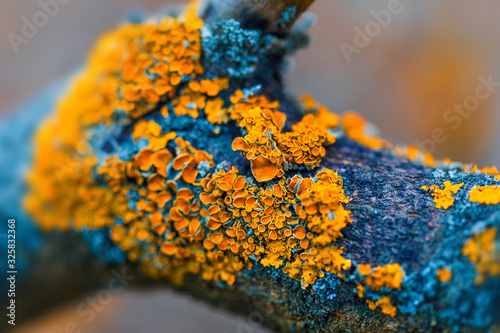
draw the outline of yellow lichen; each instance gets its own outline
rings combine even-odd
[[[185,115],[189,115],[194,118],[199,117],[199,110],[204,109],[208,120],[215,124],[215,123],[219,124],[223,122],[227,122],[227,114],[226,116],[219,114],[216,108],[223,105],[223,101],[219,98],[209,99],[218,95],[220,91],[228,88],[228,78],[218,78],[216,79],[202,79],[199,81],[194,80],[189,82],[187,86],[183,88],[179,96],[172,100],[172,104],[174,107],[174,113],[178,116]]]
[[[392,317],[396,316],[397,309],[396,307],[392,305],[391,300],[389,297],[384,297],[376,301],[368,300],[366,300],[366,301],[370,309],[373,310],[380,308],[382,312],[383,313]]]
[[[252,172],[257,181],[262,182],[266,182],[271,180],[275,178],[280,174],[280,170],[277,164],[273,163],[271,159],[263,156],[258,156],[251,160],[251,164]]]
[[[462,250],[462,254],[468,257],[469,261],[475,264],[478,275],[475,281],[476,284],[482,284],[486,275],[500,275],[500,254],[496,248],[495,243],[497,232],[496,228],[487,228],[483,232],[476,234],[467,241]]]
[[[42,125],[35,139],[34,167],[28,177],[31,192],[26,199],[26,208],[43,229],[98,229],[109,227],[111,240],[134,262],[139,262],[143,270],[151,276],[169,278],[181,284],[186,274],[198,274],[207,281],[223,281],[230,285],[234,283],[236,271],[252,267],[253,262],[282,270],[291,277],[300,280],[304,289],[328,272],[339,275],[351,266],[351,262],[343,257],[343,249],[334,244],[350,221],[350,212],[343,207],[349,200],[344,194],[342,178],[332,170],[324,169],[311,178],[299,176],[284,178],[285,170],[302,167],[312,169],[317,168],[326,152],[324,146],[332,144],[336,138],[328,131],[338,126],[338,117],[312,100],[304,99],[306,115],[287,132],[282,132],[287,116],[278,110],[279,103],[260,96],[246,96],[242,91],[235,91],[227,108],[218,93],[229,88],[228,78],[207,78],[202,77],[200,29],[203,22],[195,17],[193,6],[183,16],[138,24],[127,24],[102,38],[90,58],[87,67],[60,102],[54,115]],[[193,146],[175,132],[165,131],[157,120],[144,120],[151,112],[155,117],[204,116],[213,124],[221,125],[233,120],[243,130],[244,136],[234,140],[233,148],[244,153],[250,162],[255,180],[265,182],[275,179],[273,183],[256,185],[251,175],[244,177],[235,167],[215,172],[215,164],[210,154]],[[130,136],[124,139],[142,144],[124,160],[116,155],[98,161],[88,142],[96,124],[112,125],[116,123],[130,127]],[[171,104],[173,112],[170,116],[167,103]]]
[[[308,114],[312,114],[318,123],[322,124],[323,128],[328,129],[333,129],[337,128],[340,123],[339,116],[331,112],[324,106],[320,104],[315,100],[308,94],[302,94],[300,99],[304,106],[304,111]]]
[[[43,124],[35,137],[34,167],[27,178],[31,191],[25,201],[26,208],[45,229],[55,228],[67,229],[72,225],[78,228],[83,226],[100,227],[112,224],[122,205],[117,203],[109,189],[93,186],[92,172],[97,162],[85,141],[87,137],[86,127],[102,122],[110,124],[118,113],[125,111],[129,122],[154,109],[162,99],[174,96],[182,76],[194,78],[204,72],[200,62],[201,48],[200,31],[203,21],[193,18],[189,19],[166,17],[158,23],[126,24],[101,38],[90,57],[85,71],[76,78],[69,91],[58,104],[54,115]],[[134,134],[135,138],[143,135],[151,141],[152,150],[157,150],[175,134],[159,137],[158,126],[142,123],[137,125]],[[151,153],[145,152],[142,156],[146,162]],[[79,212],[76,217],[71,214],[75,211]]]
[[[477,187],[473,189],[469,192],[469,198],[471,202],[480,203],[488,205],[496,205],[500,203],[500,186],[496,185],[492,185],[490,186],[485,186]]]
[[[370,286],[372,290],[377,290],[383,287],[393,289],[400,289],[404,273],[400,265],[396,263],[395,264],[379,267],[374,268],[370,275],[366,279],[366,285]]]
[[[362,284],[358,284],[356,288],[357,290],[357,294],[359,298],[364,298],[364,294],[365,288]]]
[[[352,222],[350,218],[350,211],[343,209],[343,204],[348,203],[348,198],[344,195],[342,179],[334,172],[330,170],[324,169],[315,176],[317,180],[311,184],[309,190],[303,179],[300,183],[298,176],[293,177],[288,188],[296,193],[301,203],[294,208],[299,217],[307,222],[307,228],[320,235],[314,239],[314,244],[325,245],[332,242],[342,236],[341,230],[346,227],[347,224]]]
[[[450,281],[452,277],[452,273],[450,270],[445,267],[441,268],[438,271],[437,277],[439,282],[441,282],[441,283]]]
[[[480,169],[479,168],[476,164],[468,164],[464,165],[463,169],[465,172],[476,173],[481,173],[496,176],[494,175],[499,175],[499,171],[498,171],[497,167],[493,166],[491,167],[487,167]]]
[[[432,191],[432,196],[433,194],[435,205],[436,203],[436,208],[440,208],[447,209],[453,205],[456,199],[451,194],[457,194],[459,189],[464,185],[463,183],[454,185],[449,181],[444,181],[444,189],[439,188],[441,187],[435,185],[430,187],[426,186],[422,186],[422,189],[428,191]]]
[[[331,114],[323,107],[319,108],[315,114],[306,114],[301,121],[292,126],[292,131],[284,133],[282,131],[286,118],[285,114],[278,111],[279,101],[270,102],[265,96],[250,96],[246,99],[241,91],[236,91],[231,98],[232,105],[228,109],[232,119],[236,121],[237,125],[244,129],[248,133],[243,137],[239,137],[234,140],[232,146],[233,150],[242,152],[252,163],[252,171],[257,180],[261,182],[271,180],[277,177],[282,177],[285,171],[295,166],[303,165],[310,170],[316,168],[326,154],[324,145],[332,145],[335,141],[335,137],[328,132],[328,127],[337,123],[335,115]]]
[[[366,131],[367,121],[355,112],[351,111],[345,113],[342,117],[342,124],[347,137],[356,141],[364,145],[373,149],[379,150],[383,148],[389,144],[380,139],[374,136],[367,136]]]
[[[371,290],[376,291],[382,288],[398,289],[401,288],[401,284],[404,276],[404,272],[399,264],[395,263],[390,265],[380,267],[376,267],[372,269],[370,265],[366,264],[360,264],[357,269],[363,278],[356,288],[358,297],[363,298],[365,293],[366,286],[370,287]],[[391,304],[391,301],[389,297],[384,297],[375,302],[369,299],[366,301],[372,311],[377,308],[381,308],[382,312],[393,317],[395,316],[397,308]]]
[[[358,271],[364,276],[368,276],[371,272],[371,266],[366,264],[360,264],[358,267]]]
[[[407,158],[412,161],[418,161],[427,166],[436,166],[437,162],[433,155],[427,152],[421,151],[418,147],[413,145],[410,145],[404,148],[400,147],[394,147],[395,153],[399,156],[403,156]],[[451,159],[447,161],[451,164]]]
[[[297,192],[315,192],[313,184],[322,183],[322,188],[329,187],[325,184],[331,180],[325,178],[324,174],[328,174],[333,177],[333,171],[324,170],[316,175],[317,182],[307,178],[301,180],[302,188],[295,186],[297,179],[282,181],[275,185],[260,190],[256,187],[252,186],[233,168],[230,172],[221,171],[217,174],[202,181],[204,192],[200,194],[200,200],[205,205],[211,205],[206,213],[210,216],[208,223],[215,230],[221,228],[227,221],[229,217],[240,222],[233,222],[237,229],[225,232],[231,237],[239,235],[238,241],[241,245],[234,250],[246,257],[253,255],[260,259],[260,263],[267,267],[281,268],[285,260],[290,260],[283,266],[283,271],[293,278],[301,279],[304,288],[315,282],[317,278],[323,275],[322,271],[330,272],[336,274],[350,267],[350,262],[342,257],[342,250],[331,245],[334,240],[331,236],[332,232],[337,238],[339,232],[345,225],[345,214],[341,214],[341,199],[332,199],[332,203],[322,209],[327,215],[327,211],[338,212],[338,226],[333,221],[323,229],[313,228],[307,223],[308,217],[302,218],[300,213],[294,214],[289,209],[293,204],[301,210],[305,207],[297,204],[300,197]],[[249,237],[243,230],[244,225],[250,227],[253,231]],[[338,182],[331,182],[329,186],[340,186]],[[292,256],[292,249],[300,250]],[[332,229],[331,225],[336,225],[337,230]],[[326,241],[325,237],[330,237],[330,242]]]
[[[221,124],[226,123],[230,120],[230,116],[226,109],[223,108],[224,104],[224,100],[218,98],[208,101],[205,109],[205,113],[207,117],[207,120],[214,124]]]
[[[480,170],[481,173],[484,173],[490,175],[499,175],[499,169],[498,171],[497,167],[493,166],[494,167],[487,167]]]

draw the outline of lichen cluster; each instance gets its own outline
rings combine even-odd
[[[442,189],[438,186],[435,185],[430,187],[426,186],[423,186],[422,189],[427,191],[431,191],[434,198],[434,202],[436,203],[436,208],[440,208],[447,209],[452,206],[456,199],[451,194],[457,194],[458,190],[464,185],[463,183],[459,184],[452,185],[451,181],[446,181],[442,184],[444,185],[444,189]]]
[[[445,181],[443,184],[445,189],[441,189],[437,184],[430,187],[426,186],[422,186],[421,188],[426,191],[431,191],[437,208],[447,209],[453,205],[456,199],[451,194],[457,194],[459,190],[464,184],[464,183],[452,185],[451,181]],[[500,203],[500,186],[496,185],[491,185],[487,186],[478,186],[469,191],[469,199],[471,202],[489,205],[496,205]],[[495,166],[492,168],[485,168],[480,170],[481,173],[493,175],[499,174]],[[477,172],[477,168],[475,165],[471,171],[472,172]],[[497,175],[494,179],[498,179]]]
[[[341,231],[350,221],[349,212],[342,206],[349,201],[343,192],[342,178],[330,169],[321,170],[312,177],[284,177],[289,169],[316,169],[325,153],[324,145],[335,143],[335,136],[327,131],[338,124],[337,116],[316,104],[307,107],[308,114],[288,132],[282,131],[287,117],[278,110],[279,102],[234,89],[228,101],[221,98],[229,86],[229,79],[205,74],[201,62],[201,21],[188,12],[182,17],[124,26],[103,38],[90,58],[87,70],[79,76],[56,110],[55,116],[42,126],[36,139],[37,152],[29,179],[31,193],[26,199],[26,207],[44,229],[109,229],[109,238],[133,261],[137,261],[152,275],[172,278],[177,283],[182,283],[185,274],[199,274],[208,281],[223,281],[232,286],[235,272],[259,263],[266,267],[282,268],[285,273],[300,280],[305,288],[326,272],[338,274],[350,267],[352,263],[341,256],[344,249],[331,245],[342,235]],[[161,124],[183,116],[192,118],[205,117],[211,124],[240,127],[244,137],[235,137],[232,145],[235,151],[242,151],[250,163],[253,176],[244,174],[224,161],[215,161],[212,155],[195,147],[174,131],[164,131]],[[99,124],[104,124],[111,135],[104,144],[94,137]],[[118,153],[119,145],[129,146],[129,151]],[[53,173],[56,165],[65,167],[62,173]],[[156,120],[144,117],[156,113]]]
[[[478,275],[475,281],[476,285],[483,283],[486,275],[500,275],[500,253],[495,252],[496,246],[495,242],[497,231],[495,228],[487,228],[483,232],[476,234],[467,241],[462,250],[462,254],[468,258],[470,262],[475,264]]]
[[[269,181],[277,177],[283,177],[286,171],[297,168],[303,164],[309,170],[317,167],[325,155],[324,145],[332,145],[335,141],[335,136],[329,133],[328,129],[321,120],[328,117],[327,124],[336,123],[337,115],[321,112],[317,114],[306,114],[301,121],[292,126],[292,131],[283,133],[282,129],[286,120],[286,115],[278,110],[279,105],[278,101],[270,102],[264,96],[242,99],[243,93],[239,90],[231,98],[231,102],[234,103],[229,112],[239,127],[243,129],[246,135],[235,139],[232,144],[233,150],[240,151],[251,161],[252,171],[257,181],[262,182]]]
[[[365,286],[368,286],[372,290],[376,291],[382,288],[395,289],[401,288],[401,284],[404,274],[404,272],[399,264],[394,264],[375,268],[372,270],[369,264],[360,264],[358,268],[359,273],[364,277],[361,283],[357,287],[357,293],[360,298],[365,297]],[[374,310],[379,307],[383,313],[395,317],[397,309],[392,303],[390,297],[384,296],[375,301],[367,298],[366,302],[371,310]]]
[[[473,202],[491,205],[496,205],[500,203],[500,186],[496,185],[492,185],[488,186],[484,186],[475,188],[471,190],[469,194],[471,203]]]

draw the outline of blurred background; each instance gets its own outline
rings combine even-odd
[[[334,112],[356,110],[377,126],[384,138],[399,144],[419,144],[439,157],[468,162],[474,162],[482,166],[500,165],[500,83],[500,57],[499,20],[500,2],[493,0],[441,0],[399,1],[397,13],[384,18],[384,24],[376,23],[381,11],[385,11],[398,0],[316,0],[310,11],[316,14],[318,21],[310,33],[314,39],[310,48],[301,51],[291,60],[293,70],[286,77],[288,90],[295,94],[307,92]],[[42,8],[38,0],[1,0],[0,6],[0,114],[7,114],[55,81],[77,70],[83,63],[96,38],[104,31],[114,27],[135,9],[153,12],[167,5],[183,5],[184,1],[160,0],[65,0],[58,13],[16,50],[9,39],[12,34],[22,35],[23,18],[31,20]],[[106,311],[112,313],[96,321],[84,332],[128,332],[124,327],[135,333],[122,314],[130,310],[149,321],[155,319],[165,332],[192,332],[196,330],[214,332],[261,332],[255,318],[239,319],[215,311],[186,298],[166,292],[152,294],[128,293],[119,296]],[[63,332],[62,323],[75,314],[66,310],[21,328],[19,332],[53,332]],[[371,35],[358,36],[369,28]],[[436,130],[440,133],[439,140],[435,140]]]

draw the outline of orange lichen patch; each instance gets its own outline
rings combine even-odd
[[[277,143],[279,148],[282,152],[285,161],[292,162],[298,165],[302,164],[311,169],[315,168],[319,164],[326,153],[325,149],[322,145],[331,145],[336,141],[335,136],[329,133],[317,119],[313,114],[308,114],[298,123],[292,126],[292,132],[286,133],[277,138]]]
[[[237,169],[234,168],[227,172],[223,170],[211,177],[203,180],[202,184],[205,191],[200,194],[200,199],[204,205],[208,205],[209,223],[220,223],[226,231],[222,233],[228,244],[231,244],[231,252],[238,253],[245,258],[252,254],[261,257],[261,263],[267,266],[279,267],[283,261],[281,252],[274,249],[272,244],[283,246],[282,240],[284,223],[278,228],[276,222],[280,221],[280,217],[275,223],[271,216],[267,217],[265,213],[271,214],[275,209],[279,209],[279,205],[273,209],[275,203],[271,201],[265,210],[261,210],[265,205],[256,197],[257,189],[251,186],[243,177],[239,176]],[[249,227],[255,230],[252,236],[248,236],[244,230],[245,226]],[[273,230],[269,227],[272,222]]]
[[[132,136],[136,142],[139,138],[151,138],[160,136],[161,132],[161,126],[156,123],[156,122],[152,120],[151,121],[139,120],[134,126],[133,133],[132,131]]]
[[[120,216],[127,204],[113,198],[112,190],[96,186],[92,177],[97,161],[85,141],[88,137],[86,127],[100,123],[111,124],[117,112],[125,115],[120,115],[121,122],[129,122],[154,109],[163,98],[175,96],[180,77],[195,77],[203,73],[200,58],[201,52],[200,29],[203,22],[191,15],[189,19],[166,17],[157,23],[152,21],[141,24],[125,24],[102,37],[91,54],[85,70],[75,79],[68,92],[59,102],[53,116],[42,125],[35,138],[35,152],[33,168],[27,178],[31,191],[25,200],[26,208],[38,223],[45,229],[58,228],[66,230],[72,225],[77,228],[84,226],[97,228],[113,224],[115,216]],[[133,138],[146,137],[151,139],[150,144],[153,151],[162,149],[173,136],[159,137],[159,125],[142,122],[134,129]],[[147,167],[152,155],[148,153],[143,156],[142,170]],[[141,171],[134,164],[126,171],[134,176]],[[155,162],[165,161],[166,152],[162,157],[156,156]]]
[[[443,283],[444,282],[448,282],[451,280],[452,276],[452,272],[446,268],[444,267],[438,270],[438,272],[437,277],[439,282]]]
[[[340,120],[338,115],[333,113],[328,109],[324,106],[320,105],[317,109],[316,113],[314,114],[316,121],[317,124],[321,124],[325,129],[336,129],[340,122]]]
[[[495,176],[495,179],[500,181],[500,174],[499,176]]]
[[[341,230],[346,227],[348,223],[353,223],[350,219],[350,211],[344,209],[343,204],[348,203],[348,199],[344,194],[342,181],[341,177],[331,170],[324,169],[315,176],[315,180],[307,190],[302,190],[302,182],[298,185],[298,179],[294,177],[289,184],[289,189],[297,194],[301,204],[295,206],[296,213],[299,217],[307,222],[307,228],[320,236],[314,238],[313,243],[322,246],[333,242],[337,239],[342,236]]]
[[[207,101],[208,98],[215,96],[222,90],[228,89],[228,78],[218,78],[216,79],[202,79],[199,81],[190,81],[187,86],[183,88],[179,96],[173,100],[171,104],[174,106],[174,111],[177,116],[185,115],[189,115],[194,118],[199,117],[199,110],[204,109],[207,114],[207,118],[208,120],[208,115],[207,111],[211,112],[209,120],[214,121],[221,117],[225,119],[229,116],[223,117],[224,112],[221,113],[221,110],[216,110],[218,105],[223,106],[223,101],[219,98]]]
[[[78,106],[71,106],[72,99],[78,94],[74,94],[65,98],[59,103],[57,114],[46,120],[34,137],[34,146],[33,167],[27,177],[27,182],[30,188],[30,192],[24,201],[25,208],[43,229],[48,230],[55,228],[66,230],[72,227],[79,229],[84,226],[88,226],[92,228],[101,228],[114,222],[114,209],[112,193],[106,188],[93,186],[92,173],[97,164],[97,160],[88,149],[87,145],[80,142],[81,119],[74,112]],[[77,216],[72,215],[74,211],[83,212]],[[87,214],[91,210],[93,215]]]
[[[123,79],[127,84],[122,85],[121,92],[122,97],[118,103],[119,107],[128,112],[134,117],[138,117],[151,110],[160,100],[161,96],[166,95],[171,98],[177,93],[176,88],[181,82],[183,76],[196,77],[204,72],[200,62],[201,45],[199,31],[203,23],[198,19],[192,19],[183,23],[179,20],[172,18],[165,18],[157,26],[152,24],[145,27],[144,34],[133,42],[123,62]],[[147,72],[153,76],[149,76]]]
[[[301,224],[293,229],[293,236],[300,240],[304,239],[305,237],[306,236],[304,227]]]
[[[368,122],[361,116],[357,113],[352,111],[347,112],[343,115],[341,121],[336,114],[331,113],[328,109],[323,106],[318,104],[311,96],[305,94],[301,96],[301,101],[305,112],[314,112],[315,124],[326,130],[331,129],[336,129],[340,122],[344,131],[348,137],[366,146],[377,150],[388,147],[393,147],[393,149],[398,156],[403,156],[413,161],[418,161],[427,166],[436,166],[437,162],[433,155],[427,152],[420,151],[417,146],[398,147],[394,147],[388,142],[374,136],[368,136],[366,133]]]
[[[24,200],[24,205],[26,209],[36,220],[39,226],[45,230],[51,230],[55,228],[62,230],[67,230],[72,227],[78,230],[85,226],[92,228],[101,228],[114,223],[114,211],[120,209],[120,203],[115,203],[112,194],[108,189],[101,187],[93,187],[92,172],[96,164],[96,160],[90,157],[85,157],[73,152],[60,151],[54,144],[46,142],[44,138],[37,137],[37,145],[44,145],[45,149],[35,152],[34,162],[37,169],[32,171],[27,178],[31,188],[31,192]],[[74,217],[73,211],[83,212]],[[92,210],[92,215],[84,213]]]
[[[473,189],[469,193],[469,199],[471,202],[480,203],[488,205],[496,205],[500,203],[500,186],[496,185],[487,186],[477,187]]]
[[[365,287],[363,285],[359,284],[358,284],[356,288],[357,289],[357,293],[358,297],[363,298],[364,296]]]
[[[169,256],[172,256],[177,253],[177,249],[175,245],[171,242],[165,242],[161,247],[161,251],[165,254]]]
[[[287,187],[289,191],[296,194],[301,204],[295,206],[295,211],[301,220],[305,221],[307,229],[311,231],[311,239],[304,239],[307,231],[300,225],[294,228],[293,234],[298,240],[302,239],[301,246],[305,240],[304,246],[309,251],[295,256],[294,261],[286,264],[284,271],[292,277],[296,276],[300,271],[299,266],[302,270],[302,285],[305,289],[309,285],[314,283],[318,277],[323,277],[321,270],[334,274],[338,274],[351,266],[351,262],[342,257],[343,248],[336,248],[331,245],[335,240],[342,236],[341,231],[350,221],[350,212],[344,209],[342,204],[349,202],[343,193],[341,177],[330,170],[324,169],[315,176],[315,181],[313,181],[296,176],[289,181]],[[303,261],[302,265],[297,264],[297,260]]]
[[[238,99],[239,97],[243,98],[238,91],[232,96],[231,100],[236,102],[228,108],[232,120],[236,121],[237,125],[243,128],[248,133],[242,138],[236,138],[233,142],[232,150],[241,151],[250,160],[260,157],[258,162],[254,166],[266,165],[266,169],[272,169],[268,166],[271,162],[278,171],[272,178],[268,179],[266,175],[259,172],[253,172],[258,174],[262,174],[263,179],[271,180],[277,176],[281,177],[284,173],[282,152],[276,147],[276,143],[273,137],[280,133],[286,119],[285,115],[277,110],[279,102],[269,102],[265,96],[251,96],[246,99]]]
[[[405,157],[412,161],[420,162],[424,165],[429,166],[436,166],[437,164],[435,157],[431,153],[421,151],[418,147],[413,145],[410,145],[406,147],[395,147],[393,148],[396,155]],[[445,163],[451,164],[451,160],[444,160]]]
[[[379,267],[374,268],[370,275],[366,279],[366,285],[370,286],[372,290],[377,290],[383,287],[394,289],[399,289],[404,275],[404,272],[399,264],[395,263],[394,264],[385,266]]]
[[[279,172],[279,169],[277,165],[272,163],[271,160],[263,156],[258,156],[251,161],[252,172],[257,181],[262,182],[266,182],[276,178]]]
[[[303,220],[293,215],[292,206],[297,204],[297,192],[303,194],[315,183],[310,179],[295,180],[305,186],[291,186],[282,180],[277,184],[260,189],[255,187],[238,174],[238,170],[234,167],[229,171],[221,171],[209,178],[201,181],[204,191],[200,195],[200,199],[203,204],[208,206],[207,213],[210,225],[218,229],[224,229],[221,233],[228,243],[232,242],[231,250],[246,258],[251,255],[255,256],[260,263],[267,267],[282,268],[284,272],[294,278],[301,279],[304,288],[315,282],[317,278],[323,276],[322,270],[337,275],[342,271],[350,267],[351,263],[342,257],[343,249],[335,247],[325,241],[325,234],[329,235],[328,230],[319,229],[311,230]],[[324,174],[334,172],[329,170],[320,172],[315,178],[319,182],[326,182]],[[299,251],[292,256],[292,249]],[[252,233],[244,232],[248,229],[252,229]],[[325,212],[329,207],[321,207]],[[340,207],[334,207],[337,212]]]
[[[467,241],[462,250],[462,254],[468,257],[469,261],[475,264],[478,275],[475,281],[476,284],[482,284],[487,275],[495,276],[496,275],[500,275],[500,253],[496,248],[495,243],[497,232],[496,228],[487,228],[483,232],[476,234]]]
[[[200,150],[197,150],[191,146],[191,144],[180,137],[176,139],[176,143],[180,148],[181,154],[176,157],[173,162],[173,167],[175,171],[180,171],[179,175],[174,179],[177,180],[182,177],[184,181],[190,184],[195,184],[198,173],[198,166],[203,162],[207,163],[209,166],[214,167],[212,155]]]
[[[463,169],[464,172],[477,173],[478,171],[478,166],[475,164],[465,164],[462,169]]]
[[[443,162],[444,165],[449,166],[454,162],[449,158],[444,158],[442,162]]]
[[[483,173],[491,175],[499,175],[500,172],[499,171],[497,168],[498,167],[492,166],[494,167],[488,167],[481,169],[480,170],[481,173]]]
[[[423,164],[427,166],[436,166],[436,161],[433,155],[427,152],[424,152],[423,155]]]
[[[36,136],[34,166],[28,178],[31,192],[26,199],[26,208],[45,229],[55,228],[68,229],[72,220],[75,228],[85,226],[96,228],[112,224],[115,216],[120,216],[126,209],[126,200],[116,200],[109,189],[96,187],[92,178],[92,173],[96,167],[96,160],[84,141],[87,137],[86,127],[102,122],[109,124],[114,120],[116,110],[125,111],[127,117],[121,120],[130,122],[155,108],[164,95],[173,97],[182,76],[196,77],[204,72],[200,62],[201,49],[200,32],[202,21],[193,17],[176,19],[169,17],[157,23],[151,21],[143,24],[126,24],[101,38],[91,55],[85,71],[76,78],[68,93],[58,104],[54,116],[44,123]],[[150,139],[150,149],[154,152],[164,147],[176,135],[170,134],[160,136],[159,126],[154,123],[139,122],[134,129],[133,138],[144,137]],[[148,150],[142,154],[140,170],[136,163],[121,171],[135,177],[143,169],[169,162],[168,152],[154,154]],[[158,185],[156,181],[150,184],[154,188]],[[119,187],[119,182],[114,182],[113,187]],[[141,232],[139,237],[144,238],[145,234]],[[140,203],[145,207],[150,207],[145,203]]]
[[[152,164],[156,167],[158,174],[164,177],[166,177],[166,169],[173,157],[169,150],[165,149],[162,149],[152,154],[151,159]]]
[[[446,188],[442,189],[438,186],[434,185],[430,187],[426,186],[422,186],[421,188],[427,191],[431,191],[434,198],[434,202],[436,203],[436,208],[440,208],[447,209],[453,205],[456,199],[451,194],[457,194],[459,189],[464,185],[464,183],[453,185],[450,181],[446,181],[443,183]]]
[[[205,108],[205,113],[208,121],[214,124],[223,124],[227,123],[230,119],[230,115],[227,109],[224,108],[224,102],[221,98],[217,98],[208,101]]]
[[[225,223],[229,222],[231,214],[221,211],[219,206],[213,206],[208,209],[202,208],[199,193],[202,188],[197,174],[191,178],[183,175],[173,177],[174,181],[168,180],[159,174],[149,176],[157,170],[153,168],[144,174],[139,173],[136,177],[141,178],[149,177],[148,191],[142,188],[138,192],[140,196],[135,209],[126,213],[131,215],[131,220],[127,222],[127,230],[113,239],[124,251],[130,253],[149,253],[146,257],[155,257],[155,263],[143,262],[144,268],[149,274],[171,278],[176,283],[182,283],[185,274],[200,274],[205,279],[211,281],[224,281],[229,284],[234,283],[234,273],[244,267],[251,267],[244,257],[233,256],[242,250],[240,244],[236,244],[235,239],[243,237],[246,233],[241,229],[234,229],[234,233],[229,232],[234,238],[227,237],[221,232]],[[211,156],[192,147],[189,142],[177,138],[176,158],[170,162],[169,170],[174,173],[188,169],[193,162],[196,169],[199,162],[204,162],[213,167]],[[113,160],[108,161],[117,165],[110,165],[100,169],[101,174],[105,177],[109,185],[118,180],[122,182],[120,187],[114,187],[117,198],[127,192],[127,183],[125,176],[113,171],[117,169],[125,174],[130,164],[134,164],[135,159],[133,157],[129,163]],[[236,176],[233,178],[225,176],[221,181],[234,182],[238,188],[243,188],[242,179]],[[147,238],[148,243],[153,245],[153,249],[144,248],[137,242]],[[147,182],[136,179],[129,185],[128,190],[133,189],[138,184]],[[155,252],[155,248],[159,250],[160,256]]]
[[[316,107],[317,102],[309,95],[310,94],[305,93],[300,96],[300,100],[303,104],[306,111],[309,111]]]
[[[232,105],[227,109],[232,119],[246,131],[246,135],[235,139],[232,146],[233,150],[240,151],[250,160],[258,159],[257,163],[252,163],[253,174],[257,173],[267,179],[265,175],[253,169],[253,166],[259,167],[264,163],[272,171],[270,180],[281,176],[290,168],[302,165],[309,169],[314,169],[325,155],[324,145],[332,145],[335,141],[335,137],[327,131],[337,125],[339,119],[323,107],[319,107],[314,113],[305,115],[301,121],[292,126],[292,131],[283,133],[282,129],[286,120],[286,116],[278,110],[279,102],[270,102],[265,96],[250,96],[246,99],[241,91],[237,91],[231,98]],[[269,164],[276,165],[271,169]]]
[[[373,136],[369,136],[365,133],[368,122],[356,112],[350,111],[343,114],[341,122],[347,137],[356,141],[370,148],[374,149],[379,150],[383,148],[388,145],[387,143],[382,140],[378,138]]]
[[[321,124],[324,129],[335,129],[339,125],[340,121],[339,116],[331,112],[325,107],[312,98],[309,94],[302,94],[300,100],[304,106],[304,110],[308,113],[312,113],[318,124]]]
[[[499,171],[496,166],[488,167],[487,167],[480,169],[479,168],[476,164],[467,164],[463,166],[463,170],[464,172],[477,173],[481,173],[495,176],[498,175],[499,175]]]
[[[200,62],[201,46],[199,31],[202,25],[202,21],[198,19],[181,20],[170,17],[166,17],[157,24],[152,22],[138,25],[126,25],[108,37],[98,48],[99,52],[103,52],[103,56],[91,59],[90,69],[95,66],[97,70],[105,63],[109,63],[114,67],[105,71],[101,69],[99,76],[103,77],[107,85],[98,90],[106,92],[108,98],[106,106],[112,109],[116,108],[124,110],[133,118],[137,118],[150,111],[154,108],[164,95],[172,98],[176,93],[176,88],[181,82],[183,76],[196,77],[204,72]],[[113,111],[108,112],[110,116]]]
[[[268,254],[265,258],[261,259],[260,263],[266,267],[270,267],[279,268],[283,263],[283,259],[281,258],[279,253],[270,253],[272,254]]]
[[[322,271],[329,272],[333,274],[338,274],[344,270],[350,268],[351,262],[342,257],[343,249],[330,246],[332,247],[316,248],[311,248],[307,251],[293,256],[293,260],[287,263],[283,269],[284,272],[293,278],[301,278],[301,284],[304,289],[315,283],[316,279],[325,275]]]
[[[378,308],[380,308],[382,312],[383,313],[392,317],[394,317],[395,316],[397,311],[397,307],[393,306],[389,297],[384,297],[376,301],[368,300],[366,300],[366,301],[370,309],[370,310],[374,310]]]
[[[177,134],[174,132],[170,132],[162,134],[161,128],[156,122],[152,120],[148,122],[144,120],[139,120],[135,125],[132,134],[132,136],[136,142],[140,138],[144,138],[149,140],[148,146],[152,151],[157,151],[166,147],[169,141],[173,140]]]
[[[360,264],[358,267],[358,271],[359,271],[361,275],[366,276],[370,275],[371,271],[371,266],[366,264]]]
[[[136,161],[140,171],[145,171],[149,170],[152,164],[151,157],[153,155],[153,151],[147,148],[146,148],[142,150],[137,154]]]

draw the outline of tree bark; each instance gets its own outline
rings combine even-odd
[[[205,21],[209,23],[212,21],[228,19],[234,19],[242,23],[242,27],[250,29],[260,29],[267,33],[282,34],[286,32],[293,24],[296,20],[315,0],[205,0],[201,7],[202,15]]]

